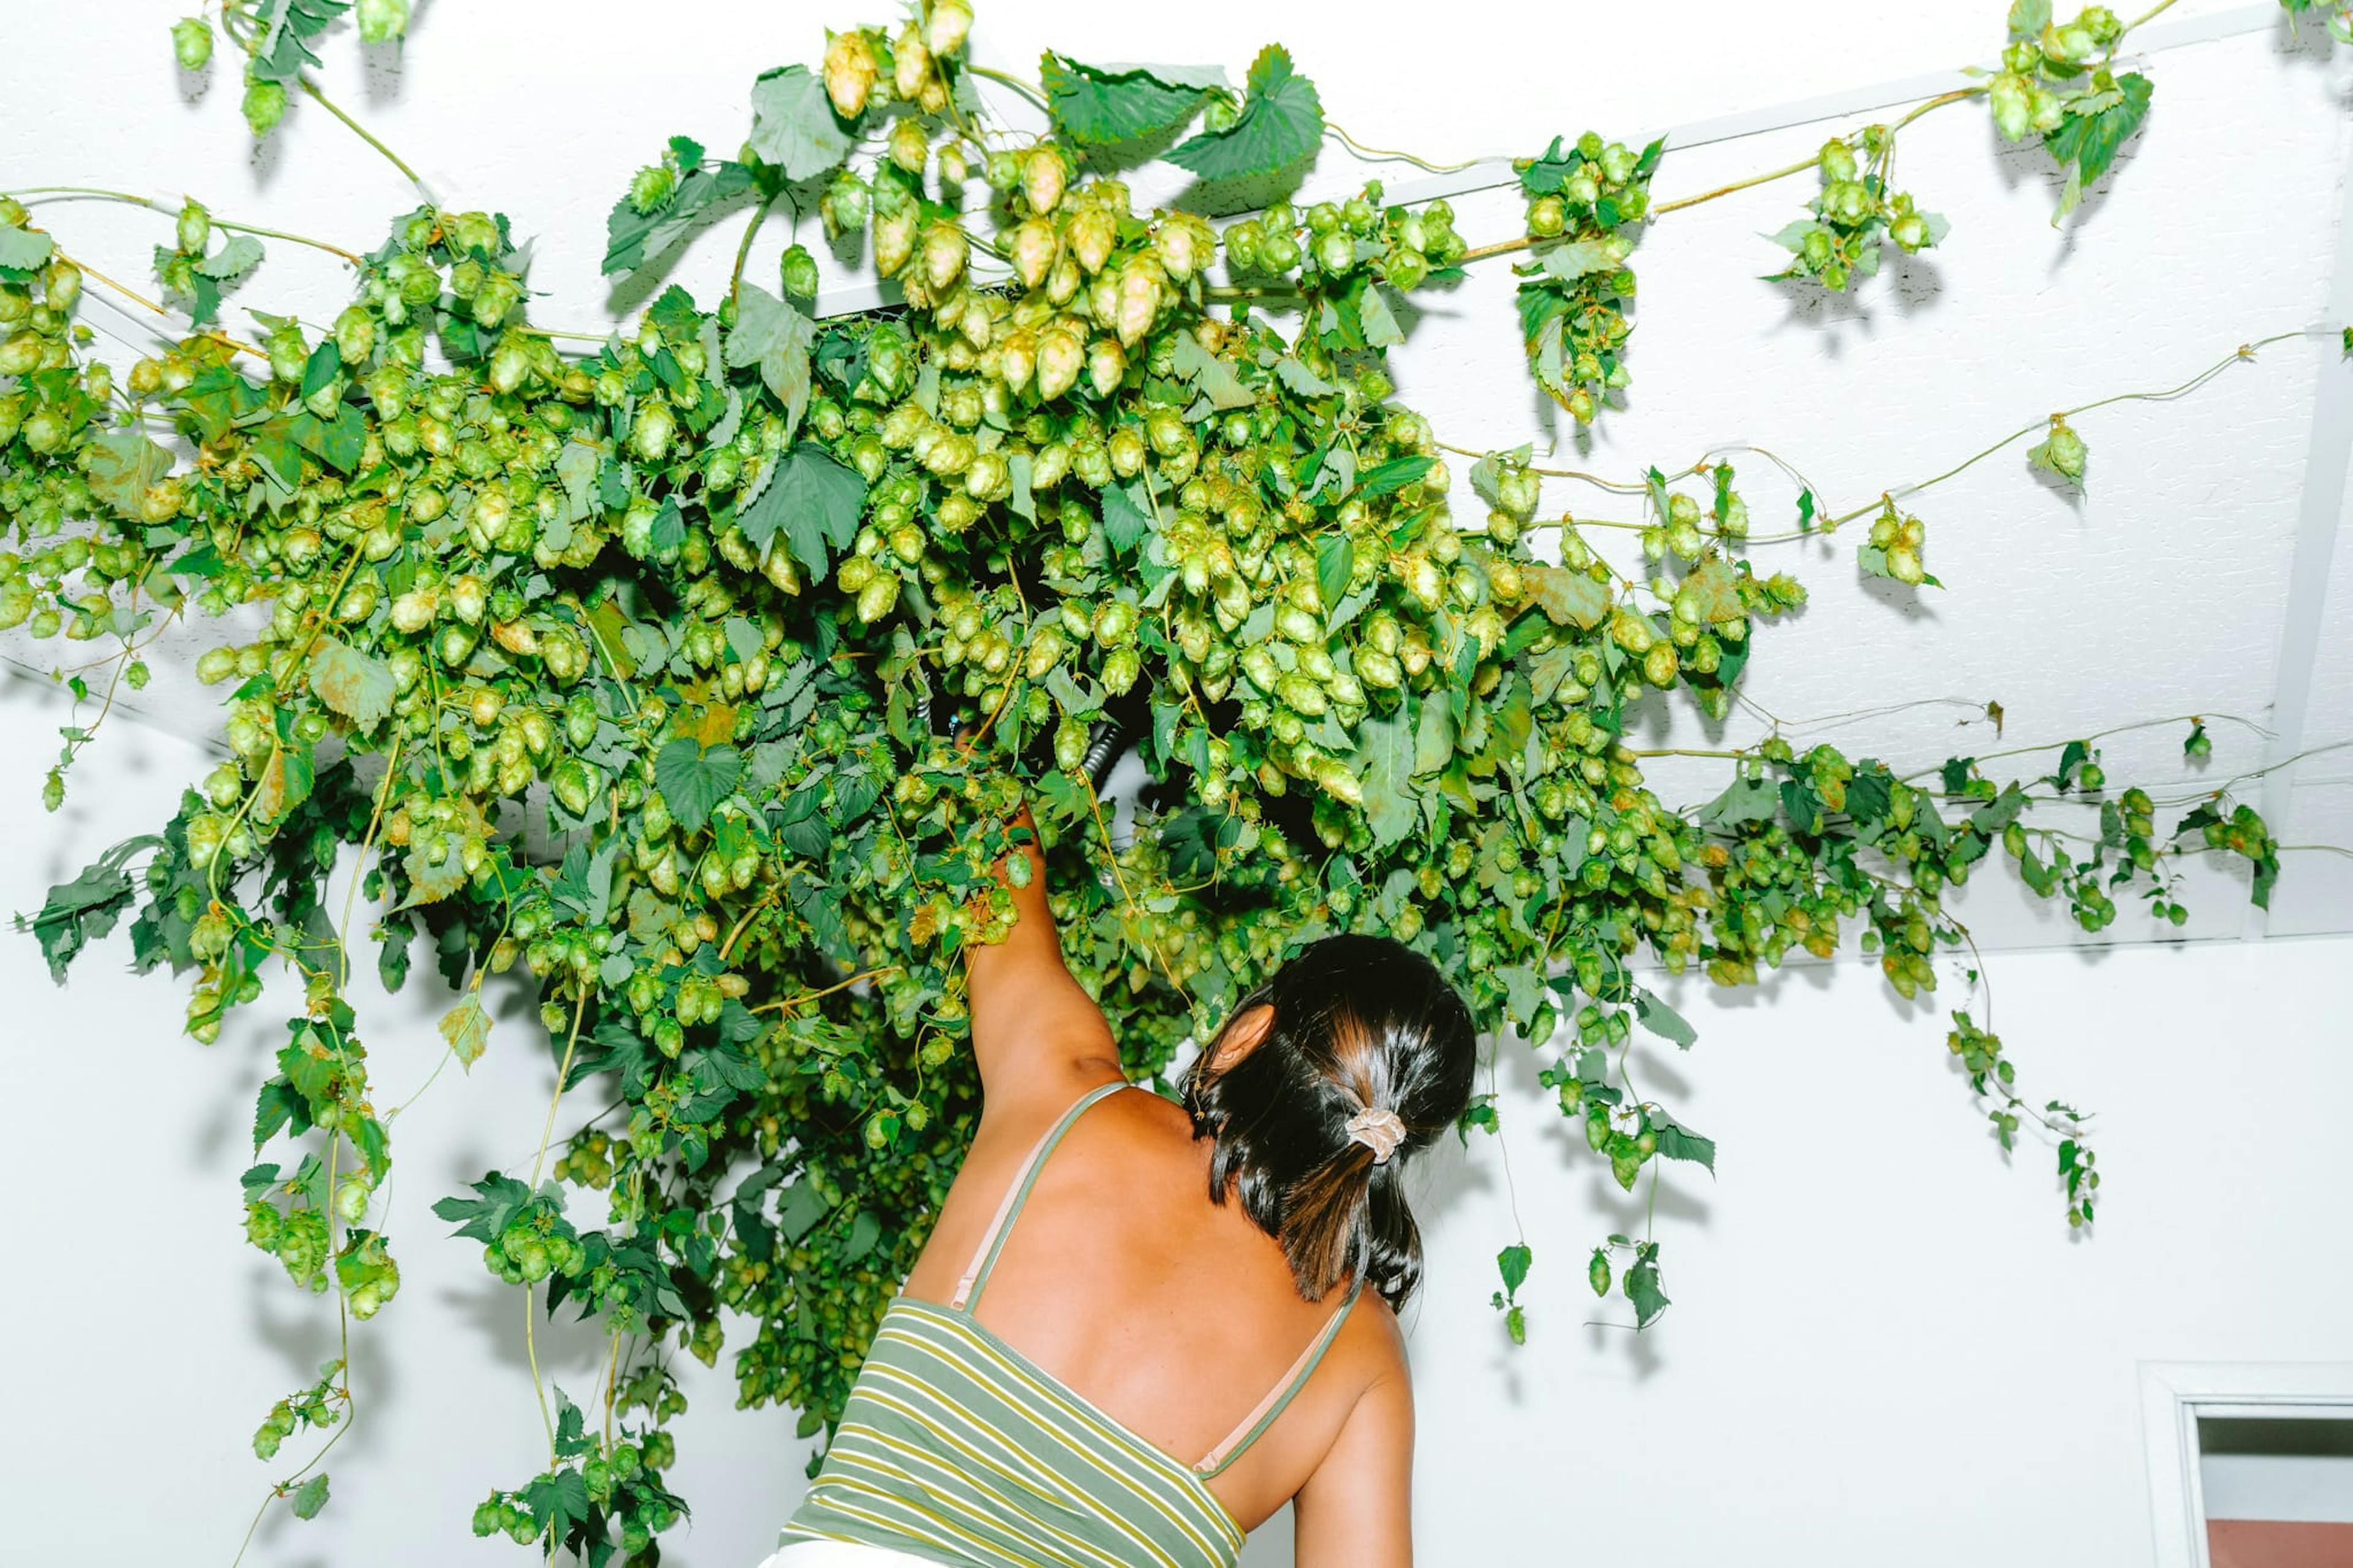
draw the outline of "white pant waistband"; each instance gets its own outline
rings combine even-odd
[[[763,1561],[758,1568],[940,1568],[934,1560],[883,1547],[860,1543],[817,1541],[797,1542],[784,1547]]]

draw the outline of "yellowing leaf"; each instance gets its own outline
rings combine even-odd
[[[683,732],[692,735],[705,749],[733,741],[736,721],[736,708],[722,701],[704,707],[699,721]]]
[[[311,689],[329,708],[349,719],[362,731],[371,730],[390,713],[396,692],[396,682],[389,664],[334,638],[322,638],[311,656]]]
[[[169,474],[173,460],[169,451],[135,431],[116,431],[95,437],[88,445],[86,477],[90,492],[129,520],[143,521],[140,506],[148,488]]]
[[[452,843],[446,856],[437,862],[421,847],[413,844],[404,858],[403,867],[411,883],[412,894],[402,907],[436,902],[451,896],[469,880],[459,847]]]
[[[314,768],[307,748],[291,753],[282,745],[274,750],[257,782],[253,810],[257,822],[276,823],[309,797],[314,782]]]
[[[1556,625],[1572,626],[1583,630],[1592,630],[1609,616],[1612,602],[1608,587],[1582,573],[1541,563],[1522,568],[1530,596]]]
[[[1711,558],[1699,564],[1688,574],[1677,595],[1678,601],[1688,593],[1700,621],[1716,623],[1744,619],[1746,612],[1739,594],[1737,574],[1722,558]]]
[[[438,1029],[463,1067],[468,1070],[486,1051],[491,1018],[480,1003],[479,990],[470,990],[463,1000],[438,1021]]]

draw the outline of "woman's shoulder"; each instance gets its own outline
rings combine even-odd
[[[1050,1132],[1088,1094],[1123,1085],[1137,1093],[1105,1093],[1103,1105],[1089,1108],[1082,1120],[1092,1123],[1114,1122],[1132,1132],[1147,1131],[1170,1132],[1189,1139],[1190,1118],[1184,1109],[1145,1085],[1128,1080],[1113,1061],[1099,1059],[1076,1061],[1058,1070],[1033,1075],[1015,1092],[1000,1089],[985,1100],[978,1131],[1010,1144],[1031,1145]]]
[[[1355,1384],[1360,1392],[1389,1380],[1404,1380],[1409,1387],[1409,1368],[1405,1339],[1395,1311],[1386,1299],[1368,1286],[1359,1291],[1346,1320],[1335,1335],[1327,1359],[1339,1359],[1345,1383]]]

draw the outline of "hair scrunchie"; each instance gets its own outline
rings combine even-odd
[[[1394,1110],[1368,1108],[1349,1118],[1346,1127],[1351,1142],[1364,1144],[1373,1150],[1375,1163],[1386,1163],[1406,1134],[1405,1125]]]

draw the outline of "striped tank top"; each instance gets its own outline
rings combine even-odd
[[[1234,1568],[1246,1533],[1207,1486],[1271,1425],[1309,1377],[1357,1298],[1361,1279],[1278,1385],[1206,1458],[1189,1465],[1143,1439],[976,1321],[975,1305],[1044,1159],[1082,1110],[1126,1084],[1109,1083],[1079,1099],[1031,1152],[945,1306],[899,1294],[885,1312],[819,1473],[779,1535],[780,1545],[826,1540],[886,1547],[944,1563],[998,1568]]]

